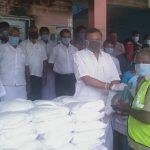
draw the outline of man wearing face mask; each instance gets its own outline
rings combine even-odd
[[[16,98],[22,98],[26,99],[27,98],[26,85],[27,82],[27,88],[28,86],[29,82],[29,67],[26,61],[26,53],[22,50],[20,46],[18,46],[19,42],[19,29],[15,27],[14,27],[10,29],[9,35],[9,39],[7,43],[2,45],[0,48],[0,78],[4,86],[6,93],[1,99],[2,100],[12,100]]]
[[[50,68],[48,64],[48,61],[47,64],[47,82],[44,86],[43,84],[42,93],[42,99],[50,99],[50,100],[54,98],[55,98],[56,94],[55,93],[55,79],[54,72]],[[52,50],[56,45],[56,43],[50,40],[50,32],[48,28],[46,27],[41,27],[39,31],[40,35],[40,38],[43,42],[42,43],[46,49],[48,60],[50,56],[52,54]]]
[[[136,89],[136,93],[135,95],[132,103],[130,107],[127,103],[120,102],[116,107],[119,111],[126,112],[130,113],[129,114],[128,123],[128,139],[130,147],[134,150],[150,150],[150,104],[150,49],[144,49],[142,50],[136,54],[136,63],[135,67],[137,74],[141,77],[139,77]]]
[[[107,41],[105,41],[103,45],[104,52],[105,52],[111,55],[111,57],[117,69],[120,76],[122,75],[120,67],[120,63],[119,63],[118,59],[113,56],[114,48],[111,42]]]
[[[74,55],[74,63],[75,75],[77,80],[76,87],[76,91],[74,96],[79,98],[82,101],[92,101],[97,100],[104,101],[105,105],[110,90],[113,84],[119,83],[120,78],[118,72],[114,63],[110,55],[102,51],[102,35],[101,31],[95,28],[92,28],[88,30],[87,29],[86,34],[87,48],[82,50],[78,52]],[[112,133],[110,125],[106,134],[106,147],[110,150],[112,149]],[[109,121],[105,122],[109,124]]]
[[[146,34],[144,37],[143,42],[143,48],[147,48],[145,47],[149,48],[150,46],[150,34]]]
[[[78,50],[80,50],[84,49],[86,45],[85,44],[85,37],[86,27],[84,26],[79,26],[76,28],[75,37],[75,38],[72,42],[74,46],[78,48]]]
[[[118,56],[124,53],[125,51],[124,45],[118,41],[118,36],[117,32],[113,31],[109,33],[108,37],[108,41],[112,43],[114,48],[113,56],[117,57]]]
[[[50,55],[49,62],[55,73],[55,80],[56,96],[70,95],[70,96],[74,94],[75,90],[75,79],[73,67],[73,54],[75,54],[78,50],[70,43],[71,39],[71,32],[67,29],[63,29],[60,33],[61,43],[57,45],[57,46],[53,48],[52,54]]]
[[[28,39],[24,41],[20,44],[21,46],[27,54],[27,61],[29,65],[30,75],[31,88],[31,92],[28,98],[32,100],[41,99],[42,85],[42,83],[45,84],[47,79],[47,59],[46,50],[43,44],[38,39],[38,30],[36,26],[33,25],[29,27],[28,36],[29,34],[29,39]]]
[[[134,44],[135,45],[142,47],[142,44],[139,42],[140,38],[140,33],[137,31],[133,31],[132,34],[132,41]]]

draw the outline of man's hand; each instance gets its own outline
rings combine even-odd
[[[130,106],[127,102],[124,102],[120,100],[117,104],[112,106],[113,107],[115,111],[125,112],[129,112]]]

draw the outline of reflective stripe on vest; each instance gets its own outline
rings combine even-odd
[[[128,134],[131,139],[137,143],[145,146],[150,148],[150,124],[146,124],[140,121],[139,121],[130,115],[128,119]],[[143,82],[138,91],[133,102],[132,107],[133,109],[137,109],[139,110],[143,108],[144,108],[144,106],[146,94],[150,85],[150,80],[148,81]]]

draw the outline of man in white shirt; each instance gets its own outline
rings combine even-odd
[[[20,44],[24,50],[27,54],[27,61],[29,65],[30,77],[31,87],[31,91],[29,99],[33,100],[40,99],[41,99],[42,86],[42,82],[45,83],[47,78],[46,64],[47,60],[46,50],[42,43],[38,40],[38,30],[36,26],[31,26],[29,29],[29,39],[28,39],[24,41]]]
[[[78,52],[74,55],[74,61],[75,75],[77,80],[76,87],[76,91],[74,96],[79,98],[81,101],[100,100],[104,101],[106,105],[107,96],[108,98],[108,93],[114,83],[119,83],[120,78],[118,72],[114,63],[110,55],[102,51],[101,46],[102,48],[102,34],[99,30],[95,28],[90,28],[92,29],[87,30],[86,34],[87,48],[82,50]],[[108,149],[109,150],[111,150],[109,148],[113,145],[109,146],[112,139],[111,134],[111,127],[109,127],[107,132],[106,133],[106,145]],[[109,135],[109,140],[108,137],[108,133]]]
[[[67,29],[63,29],[60,33],[61,43],[59,44],[55,47],[54,48],[51,55],[50,54],[49,62],[53,68],[53,72],[54,71],[56,76],[55,77],[56,96],[69,95],[73,95],[75,91],[75,79],[73,65],[73,54],[74,54],[78,51],[71,43],[70,45],[71,37],[71,32]]]
[[[122,72],[121,72],[119,60],[115,57],[113,56],[114,50],[113,44],[111,42],[107,41],[105,41],[103,45],[104,52],[108,53],[108,55],[109,53],[117,69],[120,76],[122,75]]]
[[[28,69],[29,71],[28,65],[26,61],[26,53],[22,50],[20,46],[18,46],[19,40],[19,29],[14,27],[10,29],[9,38],[8,42],[7,43],[0,46],[0,78],[7,94],[2,97],[1,96],[1,100],[11,100],[17,98],[22,98],[26,99],[27,98],[26,85],[26,80],[27,78],[27,82],[29,78]],[[26,79],[25,77],[25,72],[26,73]]]
[[[55,88],[55,75],[52,69],[51,70],[49,66],[47,62],[47,80],[46,84],[43,85],[42,90],[42,99],[49,99],[51,100],[56,97]],[[41,27],[39,31],[40,35],[40,39],[43,41],[43,45],[45,46],[47,54],[48,60],[49,58],[52,53],[52,49],[56,46],[56,42],[54,42],[50,40],[50,32],[48,28],[46,27]]]
[[[125,53],[125,49],[123,44],[119,42],[118,41],[118,36],[117,32],[113,31],[115,32],[110,32],[109,34],[108,41],[112,43],[114,47],[113,57],[114,55],[115,57],[121,54]]]

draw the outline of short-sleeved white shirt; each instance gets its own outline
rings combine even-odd
[[[25,77],[25,66],[27,65],[26,58],[26,53],[22,50],[20,46],[19,46],[16,48],[15,48],[8,43],[7,43],[0,46],[0,78],[4,86],[5,85],[9,86],[20,85],[24,85],[26,84]]]
[[[45,47],[44,46],[41,42],[37,40],[36,43],[33,44],[29,39],[24,41],[19,45],[25,50],[25,51],[27,54],[27,63],[28,61],[30,71],[30,75],[39,76],[37,77],[42,77],[43,73],[43,61],[47,60],[47,56]]]
[[[52,54],[50,55],[49,62],[50,63],[54,64],[54,68],[53,69],[56,73],[63,74],[69,74],[74,73],[74,69],[73,65],[74,63],[73,59],[73,55],[78,51],[77,48],[76,49],[73,45],[69,44],[69,47],[67,47],[64,45],[60,43],[61,44],[59,44],[53,48]]]
[[[111,57],[118,71],[119,75],[123,75],[122,74],[119,61],[118,59],[112,56]]]
[[[40,41],[43,45],[45,47],[48,59],[49,59],[49,58],[52,53],[53,48],[57,45],[57,43],[50,40],[46,43],[44,41],[40,40]]]
[[[98,60],[97,59],[94,54],[94,53],[87,49],[85,49],[78,52],[74,55],[74,66],[76,79],[77,79],[75,96],[76,96],[84,100],[100,99],[104,100],[106,99],[108,95],[108,91],[107,90],[99,89],[86,85],[81,79],[81,77],[88,75],[103,82],[105,82],[109,83],[114,80],[120,80],[118,72],[114,63],[110,55],[102,51],[101,52],[101,53]]]

